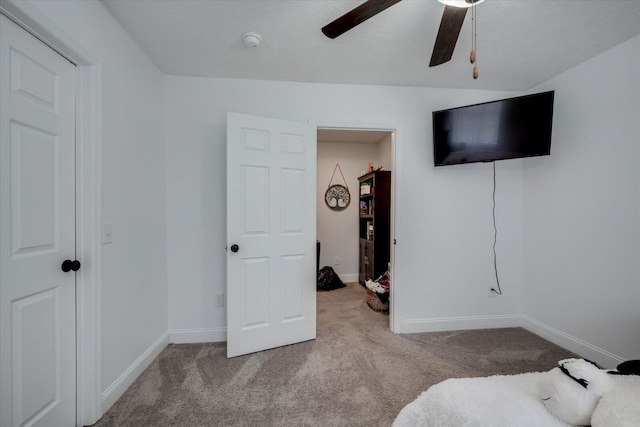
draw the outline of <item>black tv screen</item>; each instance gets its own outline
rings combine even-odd
[[[540,93],[433,112],[434,164],[439,166],[478,162],[489,162],[498,160],[547,155],[550,155],[554,91]]]

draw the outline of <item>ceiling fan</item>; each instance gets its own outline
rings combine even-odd
[[[431,67],[448,62],[451,58],[468,8],[483,2],[485,0],[437,0],[445,6],[429,65]],[[368,0],[357,7],[323,27],[322,32],[328,37],[333,39],[348,31],[363,22],[402,0]]]

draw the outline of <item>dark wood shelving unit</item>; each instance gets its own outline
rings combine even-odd
[[[359,280],[362,285],[366,279],[374,280],[386,272],[390,257],[390,217],[391,171],[373,171],[359,177],[359,200],[360,204],[359,215]]]

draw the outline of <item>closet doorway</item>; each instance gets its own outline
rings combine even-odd
[[[318,126],[317,137],[317,237],[320,247],[319,268],[330,265],[344,283],[360,282],[362,266],[362,248],[364,243],[362,237],[366,240],[367,230],[361,230],[363,224],[368,224],[361,219],[360,177],[369,175],[370,170],[382,170],[391,175],[391,184],[388,191],[390,204],[387,236],[378,240],[384,241],[385,249],[388,241],[388,254],[384,254],[385,260],[379,260],[378,264],[388,266],[393,279],[394,233],[394,220],[395,156],[396,130],[387,128],[347,128]],[[336,184],[347,186],[350,196],[349,205],[343,209],[331,209],[325,201],[325,194],[329,186]],[[393,282],[390,287],[389,310],[389,327],[393,332],[393,296],[395,292]]]

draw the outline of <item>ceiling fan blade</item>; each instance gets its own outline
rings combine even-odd
[[[328,37],[332,39],[337,37],[351,29],[370,18],[383,11],[389,7],[397,3],[402,0],[369,0],[328,24],[322,28],[322,32]]]
[[[445,6],[442,18],[438,32],[429,66],[430,67],[436,66],[448,62],[451,58],[461,29],[467,12],[467,8],[461,8],[450,6]]]

